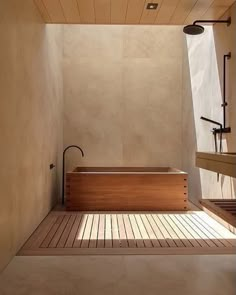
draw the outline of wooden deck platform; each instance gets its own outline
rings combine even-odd
[[[236,200],[224,199],[203,199],[205,200],[201,200],[201,202],[202,206],[213,212],[213,213],[221,218],[230,224],[234,227],[236,227]]]
[[[123,254],[229,254],[236,253],[236,236],[202,211],[185,212],[177,213],[149,212],[139,213],[135,212],[115,213],[111,212],[97,213],[85,213],[58,211],[52,211],[44,220],[19,252],[18,255],[79,255],[84,254],[86,255]]]

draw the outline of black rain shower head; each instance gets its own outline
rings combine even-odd
[[[185,34],[192,35],[198,35],[203,33],[204,31],[204,27],[200,25],[196,24],[199,23],[225,23],[229,26],[231,23],[231,19],[230,17],[226,20],[196,20],[193,24],[185,26],[183,29],[183,31]]]
[[[191,35],[198,35],[203,33],[204,31],[204,27],[199,25],[193,24],[192,25],[188,25],[183,28],[183,32],[186,34]]]

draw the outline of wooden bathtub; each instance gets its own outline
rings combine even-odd
[[[151,210],[188,210],[187,202],[188,198],[187,177],[186,173],[174,168],[164,167],[153,167],[149,168],[133,167],[121,167],[117,168],[101,167],[78,167],[74,171],[66,173],[66,206],[67,210],[78,210],[82,211],[103,210],[130,211],[134,210],[138,211]]]

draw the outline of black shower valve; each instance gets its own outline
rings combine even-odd
[[[210,131],[214,134],[218,133],[217,132],[217,128],[214,128]]]

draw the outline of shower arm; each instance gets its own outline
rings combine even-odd
[[[193,22],[193,25],[196,25],[198,23],[227,23],[228,27],[231,23],[231,17],[230,17],[226,20],[197,20]]]

